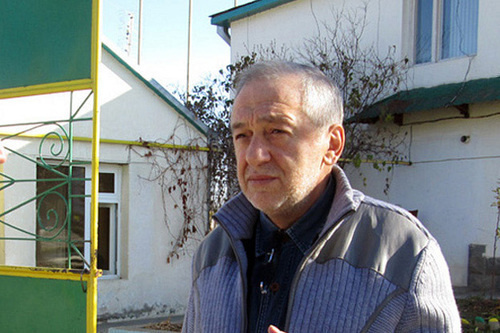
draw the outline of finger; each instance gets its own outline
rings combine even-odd
[[[280,330],[275,326],[274,325],[270,325],[268,329],[268,333],[286,333]]]

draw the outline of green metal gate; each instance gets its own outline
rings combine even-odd
[[[99,114],[98,71],[101,50],[99,21],[100,0],[26,0],[22,1],[0,0],[0,98],[11,106],[0,110],[0,140],[9,154],[6,164],[0,167],[0,314],[1,331],[8,332],[95,332],[97,321],[97,278],[100,273],[97,268],[97,233],[99,154]],[[5,123],[6,118],[16,119],[17,103],[22,104],[28,99],[57,93],[69,97],[66,116],[50,119],[49,114],[61,114],[49,107],[30,113],[30,120],[18,113],[20,121]],[[75,160],[74,129],[80,125],[90,129],[90,143],[82,148],[89,150],[89,161]],[[85,200],[89,201],[90,224],[85,226],[76,212]],[[90,179],[78,174],[78,167],[88,163],[93,173]],[[85,107],[92,110],[90,115],[82,114]],[[89,191],[81,191],[81,185],[90,187]],[[83,98],[75,103],[74,94]],[[35,145],[39,151],[32,151]]]

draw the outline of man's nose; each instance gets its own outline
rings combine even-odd
[[[269,148],[267,144],[264,139],[254,135],[251,139],[250,143],[247,148],[246,153],[246,157],[247,161],[250,165],[257,166],[268,162],[271,158]]]

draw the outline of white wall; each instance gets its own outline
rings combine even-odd
[[[164,216],[161,189],[157,182],[146,179],[151,175],[151,158],[144,158],[124,147],[120,148],[119,157],[106,152],[109,147],[103,145],[101,155],[103,161],[120,159],[127,164],[124,166],[122,218],[126,224],[121,231],[122,241],[122,273],[119,279],[101,279],[98,286],[99,296],[98,312],[101,317],[117,318],[145,316],[153,316],[183,313],[190,289],[191,255],[198,242],[190,242],[180,258],[167,265],[167,255],[171,249],[172,234],[176,235],[182,216],[179,212],[172,214],[174,202],[167,203],[167,209],[171,210],[167,227]],[[102,61],[107,65],[102,71],[101,78],[105,83],[101,93],[102,98],[101,137],[111,139],[157,141],[188,145],[196,143],[203,145],[205,139],[198,131],[150,90],[104,52]],[[206,214],[200,214],[201,220],[196,221],[199,231],[205,222]],[[140,155],[146,153],[145,149],[136,148]],[[201,199],[196,205],[203,207],[205,200]],[[205,153],[199,152],[203,159]],[[174,134],[174,139],[169,139]]]
[[[172,247],[171,243],[179,231],[183,216],[173,205],[182,199],[174,196],[165,196],[166,208],[158,181],[151,179],[154,162],[166,164],[162,157],[145,156],[150,150],[140,146],[130,146],[125,142],[100,144],[100,161],[102,165],[116,165],[122,170],[118,255],[119,259],[119,275],[100,278],[98,284],[98,316],[107,319],[118,319],[183,313],[190,287],[191,256],[201,235],[193,235],[196,239],[188,242],[179,259],[167,264],[167,256]],[[107,52],[103,52],[100,75],[101,121],[101,138],[106,140],[129,141],[145,141],[204,146],[206,141],[204,136],[192,125]],[[0,100],[3,124],[59,119],[67,119],[69,112],[70,93],[60,93],[48,95]],[[35,243],[31,241],[5,241],[6,265],[35,266]],[[206,192],[205,171],[199,171],[205,160],[205,152],[194,152],[199,158],[193,167],[197,166],[201,185],[196,196],[189,202],[198,210],[197,229],[202,231],[207,217],[204,196]],[[36,179],[36,166],[11,153],[4,167],[5,174],[24,179]],[[35,227],[35,207],[33,203],[6,216],[6,221],[34,233]],[[27,155],[34,159],[39,157],[40,138],[12,138],[2,141],[5,146]],[[25,198],[34,196],[36,189],[34,183],[19,183],[5,191],[5,209],[13,207]],[[91,161],[91,142],[75,140],[74,161]],[[77,137],[91,138],[92,134],[92,123],[76,122],[73,133]],[[73,97],[74,111],[90,91],[75,92]],[[90,117],[92,113],[92,96],[79,113],[79,117]],[[58,160],[62,156],[51,156],[48,148],[56,141],[50,140],[44,146],[42,156]],[[25,133],[32,135],[46,133],[55,126],[44,126]],[[0,127],[2,135],[18,131],[22,127]],[[8,238],[19,234],[6,226],[5,233]],[[166,178],[176,181],[175,175],[169,171]],[[165,210],[169,211],[167,222],[164,216]],[[62,125],[67,130],[67,124]]]
[[[183,313],[190,288],[191,256],[197,243],[190,242],[180,258],[167,265],[167,255],[171,249],[172,236],[167,228],[163,213],[160,188],[156,181],[144,179],[151,171],[151,165],[135,155],[124,169],[125,176],[123,180],[124,193],[122,212],[122,219],[127,222],[120,231],[122,240],[121,263],[121,272],[119,278],[101,278],[98,285],[98,309],[100,317],[112,320],[137,317],[166,315]],[[177,214],[170,214],[178,217],[168,221],[170,230],[175,234],[177,223],[183,218]],[[198,221],[199,225],[205,221]]]
[[[351,0],[297,0],[231,23],[231,53],[233,62],[259,46],[268,47],[272,41],[276,43],[278,49],[284,44],[292,51],[303,46],[304,40],[313,36],[326,36],[323,28],[325,24],[331,25],[336,12],[342,11],[347,14],[357,12],[362,15],[363,3],[367,4],[366,28],[363,41],[364,45],[372,45],[384,55],[390,46],[396,46],[397,56],[402,59],[406,56],[413,59],[413,5],[411,0]],[[500,53],[500,39],[496,38],[497,24],[495,19],[500,13],[500,3],[495,0],[479,0],[478,52],[476,56],[451,59],[416,66],[410,70],[408,88],[432,86],[445,83],[460,82],[466,79],[500,76],[500,67],[496,65],[496,54]]]
[[[339,13],[343,13],[347,16],[355,16],[359,19],[364,17],[364,4],[367,3],[366,20],[367,28],[366,28],[361,42],[368,46],[374,46],[383,53],[387,52],[388,46],[397,45],[398,55],[403,53],[401,45],[403,18],[403,2],[396,0],[373,0],[369,1],[359,0],[348,1],[344,0],[314,0],[310,1],[298,0],[271,9],[250,17],[236,21],[231,23],[231,52],[233,61],[246,54],[248,50],[252,51],[257,46],[268,47],[271,41],[275,42],[278,47],[285,45],[293,51],[303,47],[305,39],[318,36],[322,38],[327,37],[325,26],[334,27],[334,19]],[[394,27],[401,27],[401,29],[394,29]],[[344,21],[343,26],[348,26]]]

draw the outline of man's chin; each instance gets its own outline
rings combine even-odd
[[[274,212],[278,211],[282,204],[282,201],[277,199],[276,195],[259,195],[257,194],[250,198],[247,197],[254,207],[259,210],[263,212],[267,215],[273,215]]]

